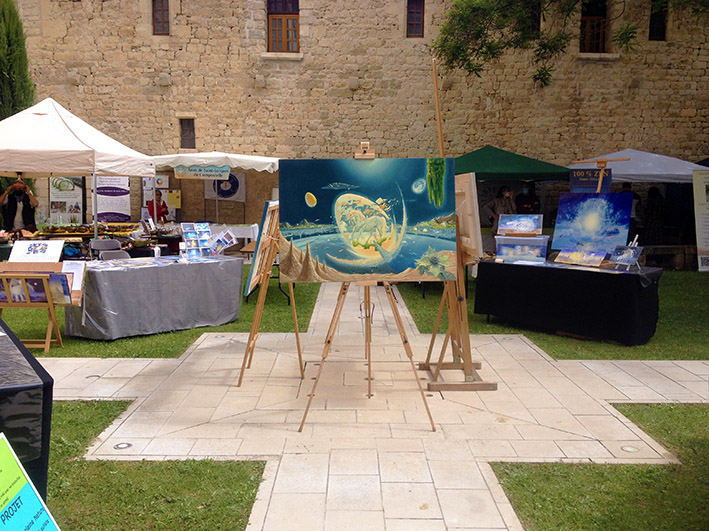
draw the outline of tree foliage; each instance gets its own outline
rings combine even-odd
[[[35,96],[35,88],[29,73],[23,28],[14,0],[0,0],[0,119],[6,118],[34,104]],[[5,190],[15,179],[10,178],[0,178],[0,192]],[[26,181],[30,188],[34,188],[32,181]]]
[[[578,29],[574,25],[583,6],[588,0],[453,0],[452,7],[447,13],[439,35],[433,44],[434,53],[444,65],[452,69],[463,69],[467,74],[481,75],[487,64],[499,58],[510,50],[531,49],[536,71],[533,75],[533,80],[545,86],[551,82],[554,61],[565,53],[570,42],[578,36]],[[611,39],[619,48],[626,52],[634,51],[638,30],[634,23],[624,22],[618,26]],[[695,15],[709,15],[709,0],[666,0],[668,9],[686,9]],[[617,0],[624,8],[626,0]],[[654,2],[655,7],[661,6],[661,2]],[[540,18],[545,22],[540,27]]]
[[[29,73],[23,28],[14,0],[0,0],[0,119],[3,119],[34,104],[35,94],[35,89]]]

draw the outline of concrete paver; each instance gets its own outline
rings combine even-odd
[[[352,286],[304,430],[298,430],[315,376],[339,286],[325,283],[321,289],[308,332],[301,335],[306,366],[306,380],[299,380],[294,334],[261,334],[241,388],[236,386],[248,334],[204,334],[177,360],[47,358],[39,360],[55,379],[55,399],[134,399],[133,405],[99,436],[87,453],[87,459],[163,459],[180,458],[261,459],[267,464],[248,527],[253,530],[365,529],[369,530],[522,529],[488,462],[493,460],[616,463],[676,463],[676,458],[611,406],[612,402],[709,402],[709,363],[701,361],[555,361],[522,335],[471,335],[474,358],[484,364],[479,372],[484,379],[498,382],[498,391],[476,393],[455,391],[425,392],[437,429],[433,433],[413,376],[426,383],[431,375],[411,370],[382,288],[371,289],[374,309],[372,397],[368,399],[359,288]],[[431,338],[418,333],[404,305],[398,306],[417,361],[424,358]],[[444,370],[443,380],[460,381],[461,374]]]

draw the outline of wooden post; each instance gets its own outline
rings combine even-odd
[[[432,58],[432,67],[434,88],[434,92],[436,115],[438,135],[439,150],[439,154],[441,157],[445,157],[445,153],[443,137],[441,112],[440,107],[438,83],[438,78],[436,62],[435,58]]]

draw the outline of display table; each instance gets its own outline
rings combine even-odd
[[[206,326],[215,326],[230,322],[238,318],[242,288],[243,258],[221,257],[191,262],[180,261],[173,257],[89,262],[87,266],[82,303],[79,307],[67,308],[65,312],[65,335],[105,340]]]
[[[490,260],[479,263],[475,299],[475,313],[491,315],[520,324],[592,338],[616,341],[628,345],[646,344],[655,333],[659,310],[658,283],[662,272],[661,268],[644,268],[627,272],[619,270],[586,268],[555,264],[525,265],[497,263]]]
[[[0,403],[0,431],[4,432],[40,495],[46,500],[53,391],[53,379],[22,344],[4,322],[0,320]]]

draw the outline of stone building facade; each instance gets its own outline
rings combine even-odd
[[[413,157],[438,156],[438,146],[430,47],[450,0],[425,1],[423,38],[406,38],[406,0],[300,0],[300,53],[268,53],[266,0],[169,0],[170,35],[152,35],[152,0],[16,0],[24,25],[31,73],[40,99],[51,96],[81,118],[133,148],[151,155],[185,151],[180,149],[179,119],[194,118],[196,151],[214,150],[288,158],[350,158],[361,140],[369,140],[380,157]],[[610,45],[604,54],[580,54],[574,43],[555,67],[552,86],[535,86],[530,51],[514,52],[488,67],[480,78],[439,70],[445,154],[454,157],[488,144],[559,164],[631,147],[694,161],[709,156],[709,23],[683,11],[669,14],[666,41],[648,41],[650,1],[628,0],[621,16],[617,6],[610,7],[610,25],[633,20],[640,28],[637,51],[623,54]],[[263,202],[277,185],[277,176],[248,175],[246,209],[232,205],[219,221],[259,222]],[[183,219],[192,220],[211,216],[201,183],[185,181],[174,184],[183,190]],[[139,213],[139,181],[134,182],[134,216]]]

